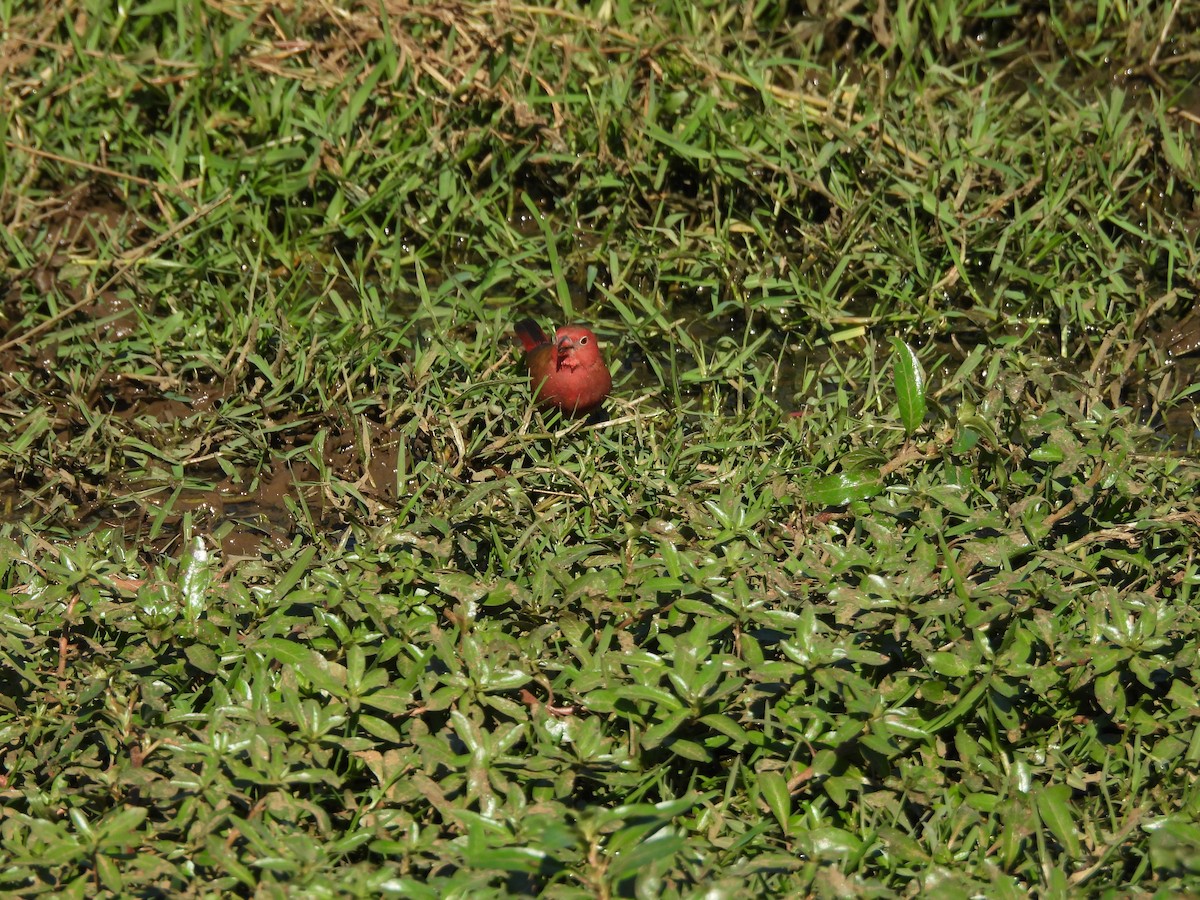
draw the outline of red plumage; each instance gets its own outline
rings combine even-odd
[[[611,390],[611,377],[594,333],[582,325],[574,324],[559,327],[552,342],[541,327],[531,319],[521,319],[513,328],[525,351],[525,358],[536,400],[541,406],[554,406],[568,415],[583,415],[598,408]]]

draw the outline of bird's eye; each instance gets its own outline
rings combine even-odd
[[[582,346],[582,345],[586,345],[588,342],[588,338],[585,336],[579,339],[578,343]]]

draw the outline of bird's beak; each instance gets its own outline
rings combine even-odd
[[[556,351],[556,366],[561,369],[568,351],[573,350],[575,345],[572,339],[568,336],[563,336],[557,340],[555,345]]]

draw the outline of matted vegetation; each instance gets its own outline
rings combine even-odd
[[[4,292],[0,316],[0,652],[3,812],[0,816],[0,889],[28,896],[359,895],[450,896],[1043,895],[1200,891],[1197,423],[1198,160],[1200,9],[1182,2],[635,3],[58,4],[0,3]],[[617,387],[605,418],[574,422],[531,409],[510,327],[522,315],[588,321],[605,340]]]

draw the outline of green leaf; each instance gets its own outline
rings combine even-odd
[[[706,763],[710,762],[712,758],[711,754],[702,746],[692,741],[683,739],[676,739],[669,743],[669,749],[675,754],[693,762]]]
[[[180,586],[183,597],[186,618],[191,622],[195,622],[206,612],[208,591],[213,580],[214,561],[202,537],[196,536],[180,561]]]
[[[910,710],[891,712],[881,720],[883,727],[892,734],[915,740],[928,740],[931,735],[925,724],[915,712]]]
[[[401,736],[398,730],[389,723],[377,717],[365,714],[358,716],[358,723],[369,733],[384,740],[397,744],[401,742]]]
[[[931,668],[938,674],[953,678],[965,677],[970,671],[970,667],[965,659],[961,655],[945,651],[936,651],[928,655],[927,660]]]
[[[317,546],[311,545],[306,547],[294,561],[287,572],[273,588],[267,602],[267,606],[277,606],[282,600],[311,568],[312,560],[317,551]]]
[[[308,664],[311,658],[311,652],[307,647],[289,640],[280,638],[267,638],[260,641],[255,645],[255,649],[265,652],[282,663],[296,667]]]
[[[678,835],[668,834],[652,838],[638,844],[631,850],[623,852],[612,861],[608,869],[609,876],[615,881],[619,881],[659,861],[671,858],[684,848],[684,838]]]
[[[881,493],[883,489],[882,478],[879,469],[870,468],[851,473],[838,473],[822,477],[811,481],[802,493],[804,500],[813,505],[822,507],[837,506],[844,506],[852,502],[869,499]]]
[[[364,695],[361,699],[362,704],[390,713],[405,713],[413,704],[413,697],[411,692],[395,688],[386,688]]]
[[[747,731],[725,714],[715,713],[700,717],[699,723],[708,726],[717,732],[730,738],[734,741],[735,748],[749,742],[761,745],[762,741],[761,734],[753,733]]]
[[[859,836],[844,829],[832,826],[820,826],[811,830],[804,835],[811,847],[812,855],[825,859],[833,859],[842,858],[860,852],[863,847],[863,841]]]
[[[527,847],[513,847],[509,848],[483,849],[467,853],[464,858],[475,869],[497,869],[502,871],[535,873],[540,870],[546,858],[546,853]]]
[[[926,377],[915,351],[905,342],[897,337],[891,337],[890,341],[895,352],[895,357],[893,370],[900,418],[908,435],[912,435],[921,427],[926,413],[927,391]]]
[[[951,452],[957,455],[966,454],[975,447],[980,438],[979,432],[972,428],[968,427],[960,427],[956,433],[955,439],[951,446]]]
[[[768,771],[760,773],[757,778],[759,788],[768,807],[780,825],[785,835],[789,834],[789,824],[792,813],[792,799],[787,786],[787,781],[779,771]]]
[[[636,818],[652,818],[664,823],[675,816],[680,815],[712,797],[711,793],[690,795],[677,799],[653,804],[649,803],[626,804],[606,809],[598,809],[593,816],[600,827]]]
[[[131,843],[135,841],[135,832],[148,816],[149,809],[145,807],[132,807],[105,818],[98,826],[99,842],[104,846],[110,846]]]
[[[346,673],[344,667],[326,660],[322,655],[300,644],[281,638],[266,638],[256,644],[255,649],[267,653],[282,663],[291,667],[310,682],[315,689],[325,691],[337,697],[346,697]]]
[[[189,662],[200,671],[210,675],[215,674],[219,669],[219,657],[210,647],[200,644],[190,644],[184,648],[184,652]]]
[[[1071,809],[1072,789],[1066,785],[1052,785],[1037,792],[1036,801],[1037,810],[1041,819],[1069,857],[1076,859],[1081,856],[1081,848]]]
[[[96,855],[95,860],[96,871],[102,884],[115,895],[120,895],[124,893],[124,885],[119,866],[110,856],[102,853]]]

